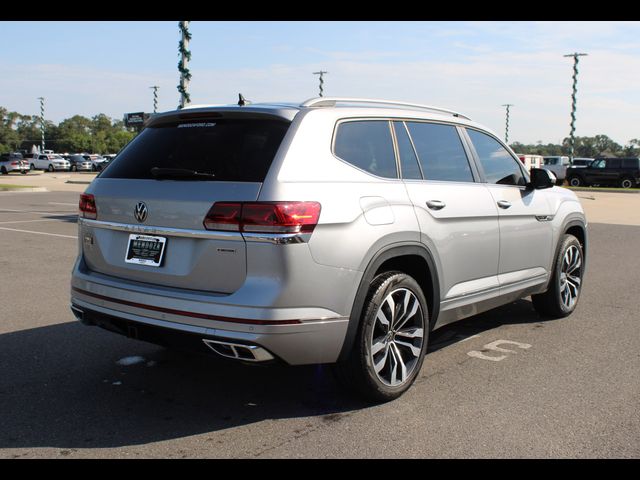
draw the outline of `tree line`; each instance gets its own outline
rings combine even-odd
[[[640,156],[640,139],[633,139],[625,146],[620,145],[605,135],[597,135],[593,137],[575,137],[574,150],[574,157],[584,157],[588,158],[605,157],[636,157]],[[510,144],[511,148],[518,154],[535,154],[545,156],[555,156],[564,155],[569,156],[571,151],[570,146],[570,138],[566,137],[560,145],[550,143],[545,145],[540,142],[532,145],[527,145],[517,142]]]
[[[137,130],[126,127],[123,120],[115,120],[102,113],[90,118],[78,115],[64,120],[58,124],[45,120],[45,148],[61,153],[74,153],[79,152],[108,154],[117,152],[136,136]],[[33,146],[39,147],[41,143],[41,126],[40,117],[33,115],[23,115],[0,106],[0,115],[2,120],[0,124],[0,153],[23,151],[31,152]]]
[[[50,121],[45,121],[45,147],[61,153],[67,152],[72,153],[78,152],[95,153],[116,153],[135,137],[138,130],[126,127],[123,120],[114,120],[104,114],[99,114],[91,118],[76,115],[61,122],[57,125]],[[33,145],[39,146],[41,142],[40,117],[33,115],[23,115],[0,107],[1,122],[0,127],[0,153],[19,151],[30,152]],[[640,156],[640,139],[632,139],[627,146],[621,146],[604,134],[591,137],[575,137],[574,157],[594,158],[600,156],[633,157]],[[570,140],[567,136],[560,145],[549,143],[545,145],[540,142],[527,145],[517,142],[510,143],[511,148],[518,154],[536,154],[545,156],[570,155]]]

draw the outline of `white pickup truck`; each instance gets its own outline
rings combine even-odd
[[[46,170],[50,172],[61,170],[70,170],[71,165],[69,161],[64,159],[61,155],[55,154],[40,154],[34,156],[31,163],[35,169]]]
[[[556,177],[558,185],[562,185],[566,177],[566,171],[570,164],[570,160],[568,156],[544,156],[544,164],[543,168],[552,172],[553,172]]]

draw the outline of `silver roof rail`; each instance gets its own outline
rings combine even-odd
[[[386,105],[400,107],[410,107],[410,108],[449,114],[453,116],[470,120],[470,118],[458,112],[438,107],[426,105],[401,102],[376,99],[350,98],[341,97],[315,97],[300,104],[300,107],[334,107],[338,103],[348,103],[352,104],[356,103],[367,104],[373,104]]]

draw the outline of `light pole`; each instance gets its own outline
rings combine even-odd
[[[180,61],[178,65],[178,69],[180,72],[180,82],[178,89],[181,95],[179,108],[181,109],[190,103],[190,96],[187,91],[190,79],[191,79],[191,74],[187,67],[188,63],[191,58],[191,53],[188,49],[190,39],[192,38],[190,33],[188,30],[189,21],[179,21],[179,27],[181,34],[181,39],[179,43]]]
[[[574,145],[575,141],[574,134],[575,130],[576,110],[577,77],[578,73],[578,62],[580,56],[586,56],[589,54],[583,53],[577,53],[564,55],[564,57],[574,57],[573,76],[572,105],[571,117],[570,144],[570,158],[573,159],[574,153]]]
[[[150,88],[154,90],[154,94],[153,92],[154,98],[154,105],[153,112],[156,113],[157,113],[157,104],[158,96],[157,92],[160,87],[158,86],[151,86]]]
[[[323,83],[324,85],[323,75],[330,72],[320,70],[322,71],[314,72],[312,73],[315,75],[319,75],[319,96],[322,97],[323,97]]]
[[[44,108],[44,97],[37,97],[40,101],[40,109],[41,115],[40,114],[41,131],[41,152],[39,153],[44,153],[45,145],[45,129]]]
[[[505,138],[505,143],[508,145],[509,122],[510,107],[515,105],[511,104],[503,104],[502,106],[506,107],[506,119]]]

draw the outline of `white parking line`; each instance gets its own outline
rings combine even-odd
[[[78,207],[78,203],[70,203],[52,202],[48,202],[48,204],[53,205],[60,205],[71,206]]]
[[[0,222],[0,224],[6,224],[23,223],[44,222],[58,222],[61,220],[55,219],[39,219],[35,220],[24,220],[8,221],[4,221]],[[71,215],[68,216],[71,217]]]
[[[21,213],[25,213],[45,215],[56,216],[73,216],[77,214],[73,212],[64,213],[46,212],[45,212],[26,210],[20,210],[0,208],[0,213],[4,212]]]
[[[28,233],[44,235],[59,237],[66,238],[77,239],[77,236],[64,235],[51,233],[24,230],[9,228],[4,227],[0,227],[0,230],[11,231],[19,232],[24,233]]]

